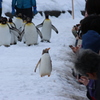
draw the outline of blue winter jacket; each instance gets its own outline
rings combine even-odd
[[[36,0],[12,0],[12,7],[16,7],[15,6],[18,8],[23,9],[34,7],[32,6],[36,7]]]
[[[2,8],[2,0],[0,0],[0,8]]]

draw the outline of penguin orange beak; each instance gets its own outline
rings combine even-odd
[[[50,48],[47,48],[48,51]]]

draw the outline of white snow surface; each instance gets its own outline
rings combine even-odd
[[[75,0],[74,3],[75,13],[75,17],[73,20],[71,15],[67,12],[66,13],[61,15],[57,18],[58,17],[50,17],[51,20],[53,25],[58,29],[59,33],[57,35],[53,30],[52,32],[51,43],[41,42],[40,41],[40,37],[38,41],[39,45],[28,46],[22,42],[18,42],[17,45],[12,45],[9,47],[0,46],[0,100],[88,100],[86,96],[86,87],[77,83],[72,75],[71,67],[72,69],[74,65],[73,61],[74,59],[74,54],[70,48],[69,49],[69,44],[74,45],[75,41],[75,39],[71,31],[72,27],[80,21],[80,20],[85,17],[81,15],[80,10],[84,10],[85,6],[85,0]],[[37,9],[42,11],[47,10],[63,10],[68,11],[66,10],[72,9],[72,1],[70,0],[37,0]],[[52,70],[51,75],[49,78],[48,76],[40,77],[38,67],[36,72],[34,72],[35,67],[39,59],[41,58],[42,54],[42,50],[49,47],[50,47],[49,53],[51,57],[52,63]],[[8,11],[11,11],[11,0],[3,0],[3,11],[2,15],[5,16],[4,13]],[[39,14],[37,14],[32,21],[36,25],[40,24],[44,19],[44,17]]]

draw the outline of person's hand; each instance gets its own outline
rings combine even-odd
[[[38,13],[37,8],[38,7],[34,7],[33,15],[34,13],[34,15]]]
[[[80,48],[81,47],[74,47],[71,45],[68,46],[72,49],[72,50],[75,54]]]
[[[15,9],[16,8],[12,7],[12,15],[15,15]]]
[[[88,85],[89,81],[88,77],[84,76],[81,76],[80,79],[76,79],[79,81],[77,82],[83,83],[86,87]]]

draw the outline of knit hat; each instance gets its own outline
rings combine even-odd
[[[96,31],[90,30],[88,31],[87,32],[87,33],[83,35],[82,36],[82,48],[86,49],[90,49],[95,52],[98,53],[99,53],[100,47],[100,36]]]

